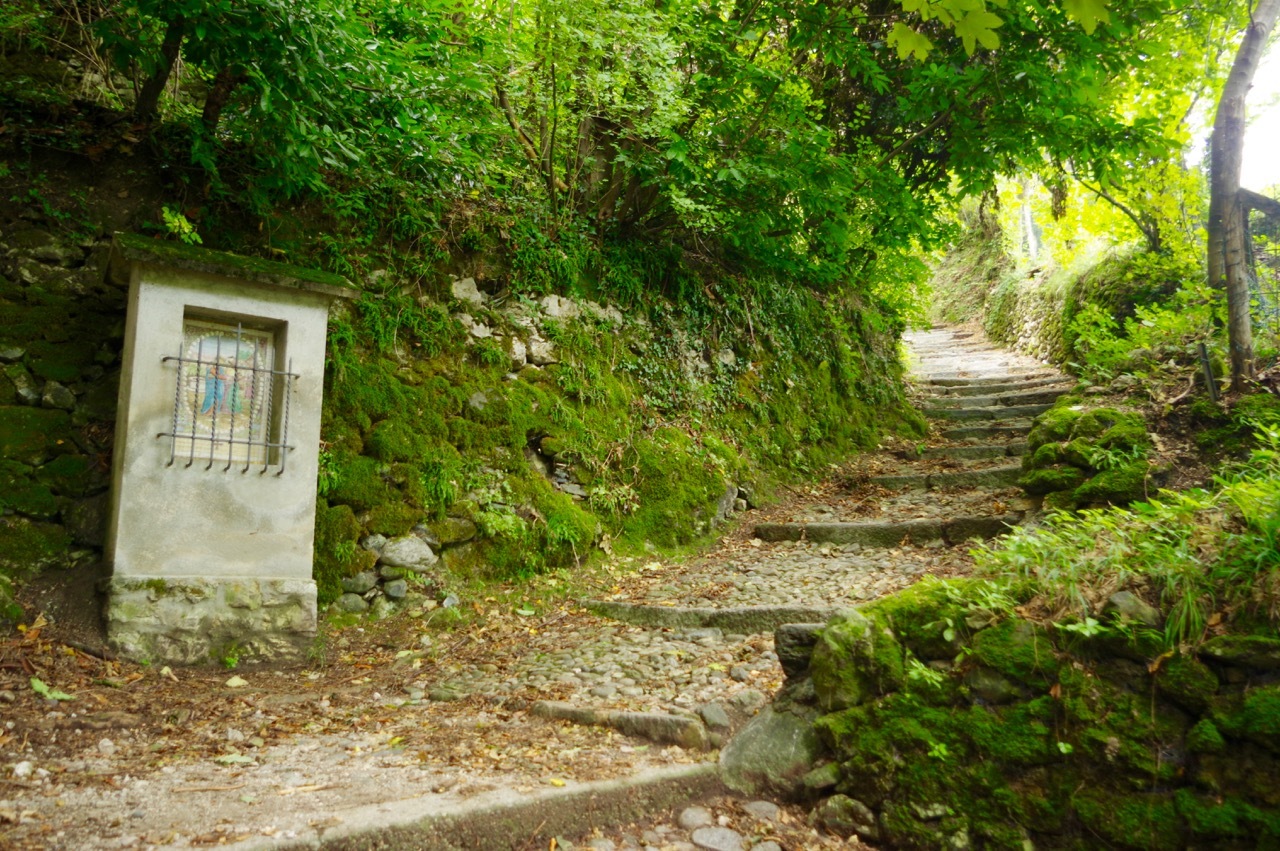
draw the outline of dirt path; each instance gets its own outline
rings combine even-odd
[[[461,605],[466,618],[428,606],[338,633],[313,671],[173,671],[105,660],[68,646],[59,620],[29,628],[0,652],[0,848],[280,847],[304,843],[366,848],[383,826],[497,801],[560,800],[581,809],[569,793],[603,781],[657,772],[663,777],[713,778],[717,747],[773,694],[783,678],[772,645],[772,629],[783,622],[820,620],[836,609],[879,597],[929,575],[963,575],[970,567],[964,541],[996,534],[1033,508],[1014,485],[1031,418],[1066,388],[1060,374],[953,329],[907,335],[921,404],[936,425],[929,441],[887,447],[833,480],[768,511],[755,511],[711,553],[686,563],[620,561],[596,573],[593,599],[581,605],[516,587]],[[808,828],[797,811],[723,798],[681,820],[620,826],[617,811],[582,812],[565,839],[595,848],[817,848],[843,845]],[[546,829],[533,825],[528,835],[438,847],[547,848]],[[32,676],[76,699],[42,699],[29,685]],[[659,809],[679,801],[679,780],[667,780],[676,790]]]

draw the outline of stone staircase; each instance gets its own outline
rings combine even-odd
[[[900,544],[957,546],[972,538],[991,538],[1020,521],[1032,504],[1019,494],[1005,493],[1006,498],[990,499],[993,494],[1014,488],[1022,473],[1021,463],[1034,417],[1049,409],[1073,384],[1067,376],[1027,357],[995,348],[969,332],[943,328],[906,334],[905,339],[910,355],[910,374],[915,385],[917,401],[940,439],[897,465],[896,471],[870,476],[869,483],[891,493],[880,500],[877,520],[836,520],[760,523],[755,534],[763,541],[798,541],[890,547]],[[918,498],[902,498],[901,493],[918,490],[935,492],[938,506],[948,509],[930,518],[901,516],[918,508]]]

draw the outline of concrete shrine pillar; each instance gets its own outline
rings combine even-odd
[[[117,235],[108,274],[130,289],[116,432],[106,556],[111,567],[106,612],[109,643],[131,659],[187,664],[223,659],[288,661],[304,655],[316,632],[317,615],[312,563],[322,391],[328,309],[333,300],[357,295],[340,276],[133,236]]]

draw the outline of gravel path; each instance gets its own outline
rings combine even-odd
[[[324,672],[245,672],[241,686],[225,684],[226,672],[158,672],[103,663],[24,636],[44,671],[73,664],[105,672],[97,682],[124,683],[81,693],[75,703],[35,706],[0,730],[0,848],[184,848],[214,844],[251,848],[317,841],[354,806],[376,804],[390,814],[432,795],[445,804],[496,790],[524,791],[633,775],[639,770],[714,760],[724,738],[761,706],[782,682],[770,628],[657,627],[607,620],[574,605],[517,617],[515,597],[469,603],[482,617],[454,641],[423,626],[439,612],[409,612],[377,626],[344,632],[330,650],[366,673],[336,681]],[[618,560],[598,599],[655,615],[845,607],[892,593],[928,575],[962,575],[971,568],[967,548],[932,540],[917,546],[891,533],[883,546],[824,544],[806,540],[810,523],[881,524],[958,517],[1017,517],[1034,508],[1015,487],[889,487],[876,478],[988,470],[1017,464],[1027,413],[989,394],[974,396],[982,424],[1008,423],[1003,433],[947,439],[943,433],[965,423],[941,422],[922,445],[898,445],[858,459],[853,470],[771,509],[753,511],[711,553],[691,561]],[[727,799],[662,823],[610,827],[593,836],[561,838],[558,848],[750,849],[858,847],[812,831],[798,810]],[[979,381],[1015,393],[1030,387],[1056,387],[1061,376],[1033,360],[997,350],[964,332],[941,328],[906,336],[920,405],[927,411],[942,399],[952,406]],[[0,712],[29,699],[21,670],[8,687],[0,679]],[[801,540],[770,543],[753,534],[756,523],[793,527]],[[625,724],[629,713],[645,713],[646,740]],[[569,709],[596,723],[588,727],[564,720]],[[693,728],[705,750],[682,739]]]

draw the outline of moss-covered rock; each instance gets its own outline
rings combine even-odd
[[[0,406],[0,458],[34,466],[38,466],[57,456],[78,451],[71,428],[70,416],[65,411],[18,406]]]
[[[1085,481],[1087,475],[1080,468],[1064,465],[1055,465],[1047,468],[1033,470],[1023,475],[1019,480],[1019,485],[1031,495],[1042,495],[1060,491],[1073,491]]]
[[[362,527],[349,505],[339,505],[331,508],[322,501],[317,505],[314,550],[314,577],[317,584],[317,594],[320,605],[324,605],[338,598],[342,594],[341,579],[371,568],[376,562],[378,554],[360,549],[356,543],[362,533]]]
[[[1058,668],[1056,653],[1044,630],[1028,622],[1014,619],[980,632],[972,639],[972,652],[975,660],[1019,682],[1038,685],[1050,682],[1055,678]]]
[[[1102,796],[1091,790],[1085,790],[1074,801],[1076,811],[1085,827],[1112,847],[1148,851],[1172,851],[1183,847],[1179,821],[1171,793],[1133,794],[1120,797],[1113,794]]]
[[[1077,422],[1082,417],[1082,411],[1076,407],[1059,404],[1038,416],[1028,438],[1028,447],[1033,453],[1046,443],[1065,441],[1070,437]]]
[[[9,517],[0,517],[0,573],[13,577],[29,576],[42,569],[67,563],[71,542],[69,535],[61,525],[37,522],[25,518]]]
[[[1208,708],[1219,687],[1219,681],[1211,669],[1193,656],[1178,654],[1169,659],[1159,670],[1155,679],[1157,688],[1161,694],[1179,705],[1193,712],[1201,712]]]
[[[1146,460],[1136,460],[1098,473],[1075,489],[1073,496],[1077,503],[1105,503],[1117,505],[1123,505],[1146,498],[1147,478],[1150,468]]]
[[[890,629],[881,621],[866,616],[855,610],[849,610],[833,618],[819,636],[810,664],[813,681],[819,704],[824,711],[831,712],[852,707],[896,689],[903,681],[904,673],[903,652]]]

